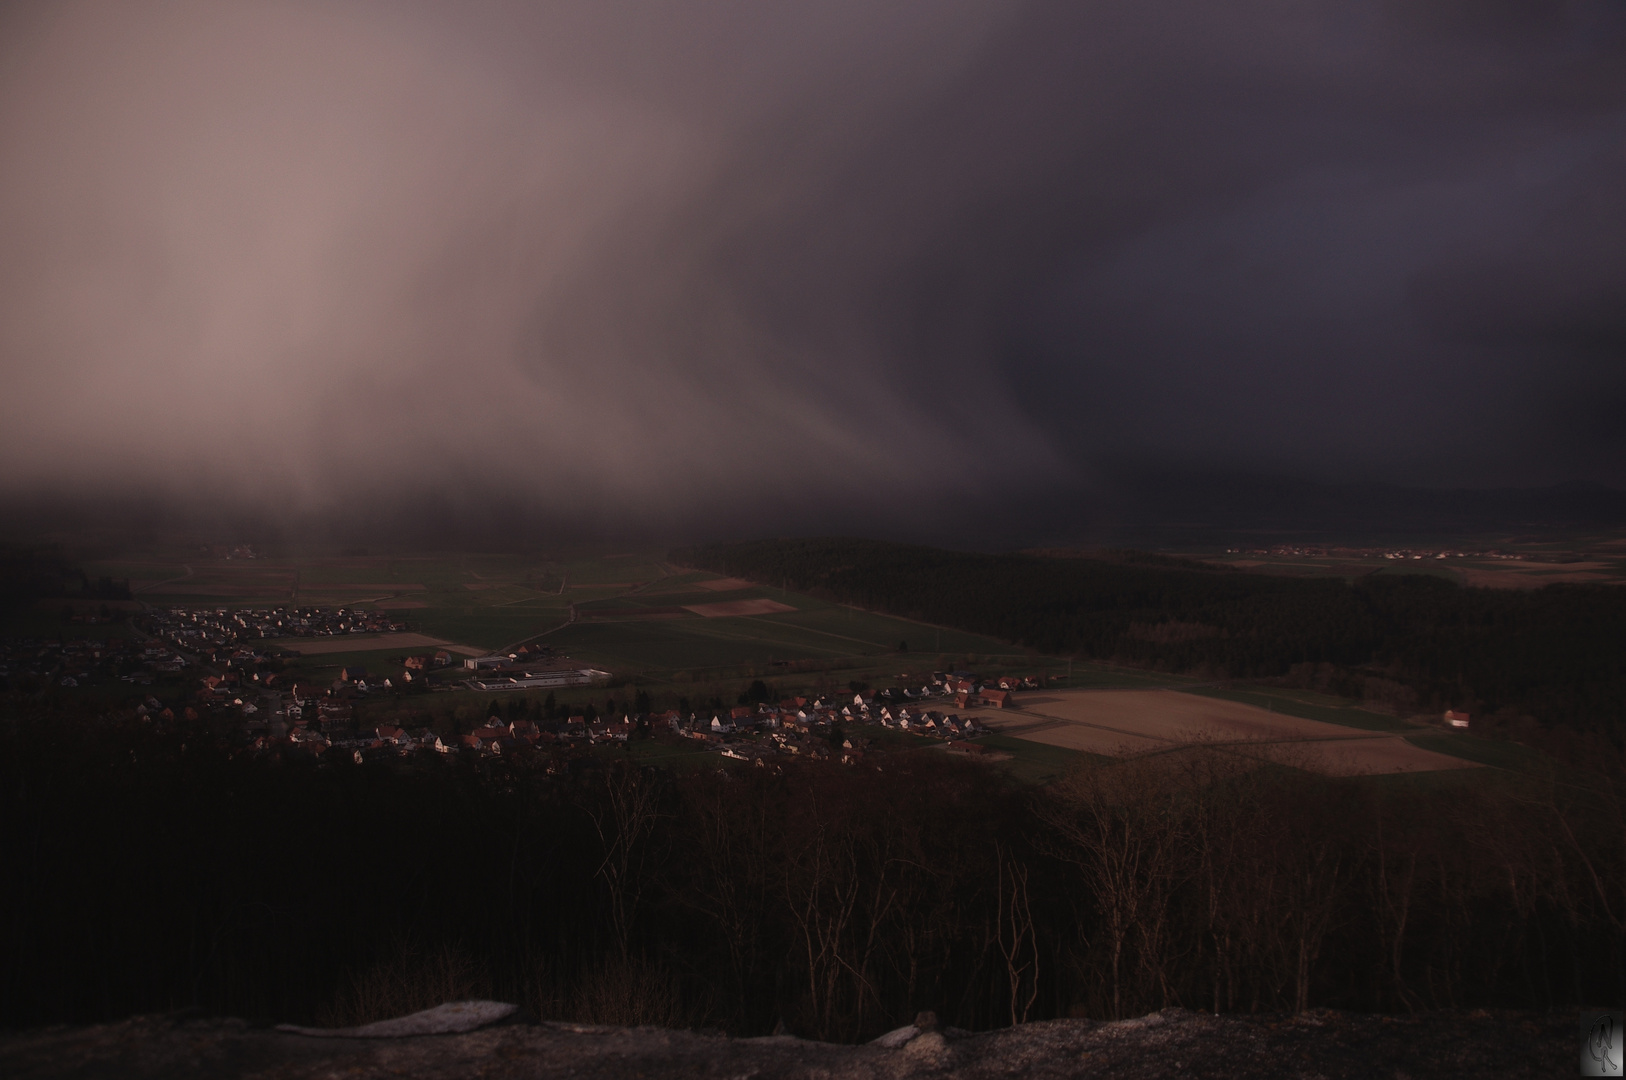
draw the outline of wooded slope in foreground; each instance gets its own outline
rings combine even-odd
[[[420,754],[362,764],[279,749],[246,752],[228,727],[55,712],[0,718],[0,924],[16,930],[0,939],[0,1028],[95,1021],[194,1006],[210,1014],[348,1026],[476,996],[523,1003],[537,1018],[771,1032],[781,1020],[800,1036],[845,1042],[874,1038],[925,1009],[969,1030],[1058,1017],[1124,1018],[1171,1006],[1226,1012],[1572,1006],[1626,996],[1626,789],[1617,757],[1611,773],[1572,770],[1546,777],[1479,770],[1429,776],[1324,778],[1209,746],[1108,763],[1091,759],[1044,789],[1015,785],[1000,768],[929,749],[886,756],[881,768],[795,761],[778,773],[746,766],[667,773],[637,766],[630,752],[560,757],[531,750],[489,758]]]

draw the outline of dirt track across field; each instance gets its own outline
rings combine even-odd
[[[1329,775],[1362,775],[1412,771],[1417,772],[1479,767],[1474,763],[1414,746],[1398,734],[1368,731],[1276,713],[1250,705],[1171,690],[1067,690],[1018,695],[1019,711],[979,710],[978,717],[1004,733],[1031,741],[1108,756],[1129,756],[1203,741]]]

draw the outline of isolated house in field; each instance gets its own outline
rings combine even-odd
[[[1461,712],[1454,710],[1447,710],[1444,714],[1444,721],[1449,726],[1459,728],[1468,728],[1470,725],[1470,715],[1465,712]]]
[[[984,690],[979,695],[981,702],[985,705],[1003,709],[1010,705],[1010,692],[1002,690]]]

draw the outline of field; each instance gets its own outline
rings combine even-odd
[[[685,605],[683,609],[706,618],[766,615],[795,611],[795,608],[777,601],[765,598],[759,598],[694,605]]]
[[[466,656],[544,642],[575,663],[612,672],[612,686],[634,686],[667,699],[732,700],[746,680],[761,678],[776,688],[842,688],[851,680],[879,687],[898,684],[904,672],[969,668],[988,674],[1046,674],[1067,689],[1019,695],[1020,711],[979,711],[1000,732],[1006,767],[1030,780],[1051,777],[1080,754],[1106,756],[1160,753],[1195,740],[1333,775],[1385,775],[1470,768],[1486,755],[1483,740],[1456,738],[1306,691],[1199,687],[1194,680],[1036,656],[991,638],[852,608],[807,595],[668,564],[660,551],[606,553],[567,550],[535,554],[286,555],[275,559],[210,559],[188,553],[91,565],[89,572],[133,579],[141,602],[232,607],[298,603],[385,609],[408,624],[411,633],[280,642],[302,656],[293,663],[304,673],[324,679],[348,662],[386,670],[404,653],[442,647]],[[1444,566],[1383,566],[1383,572],[1446,572]]]
[[[389,634],[368,634],[313,638],[278,639],[277,644],[284,649],[305,656],[391,650],[431,650],[444,648],[451,652],[467,656],[479,656],[484,654],[482,650],[449,642],[417,633],[393,633]]]
[[[130,580],[138,603],[154,606],[239,608],[306,605],[384,610],[409,627],[411,637],[288,640],[277,643],[304,656],[299,668],[331,668],[333,654],[377,653],[370,660],[435,647],[470,655],[513,649],[526,642],[544,642],[580,664],[611,671],[616,680],[652,687],[717,683],[720,694],[737,679],[820,676],[838,685],[853,679],[889,685],[900,671],[972,665],[992,673],[1046,666],[1043,660],[991,638],[894,618],[666,563],[664,550],[611,552],[572,548],[529,554],[275,552],[260,558],[226,557],[224,552],[177,546],[87,564],[87,573]],[[1142,685],[1142,677],[1079,664],[1075,670],[1080,684]],[[1050,660],[1051,671],[1067,662]]]
[[[1204,743],[1329,775],[1366,775],[1471,768],[1477,763],[1418,745],[1399,732],[1371,731],[1273,711],[1251,704],[1172,690],[1071,690],[1021,696],[1019,711],[981,710],[978,715],[1001,734],[1061,748],[1100,755],[1127,756],[1159,752],[1194,743]]]

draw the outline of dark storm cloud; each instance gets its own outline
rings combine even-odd
[[[0,365],[0,480],[13,490],[123,491],[210,498],[288,515],[432,495],[438,514],[502,504],[590,522],[819,521],[843,509],[877,522],[1025,490],[1087,495],[1117,462],[1228,466],[1343,478],[1494,484],[1618,478],[1626,457],[1621,424],[1626,215],[1619,179],[1626,137],[1626,23],[1620,4],[962,3],[317,5],[300,3],[11,7],[0,30]]]

